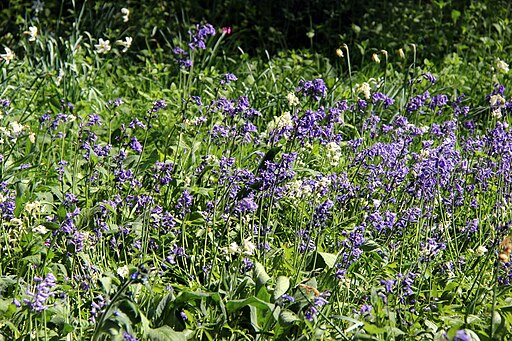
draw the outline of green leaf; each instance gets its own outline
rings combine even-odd
[[[284,276],[279,276],[277,279],[273,295],[273,300],[275,301],[281,297],[281,296],[287,292],[290,286],[290,281],[288,277]]]
[[[319,252],[317,253],[321,256],[327,267],[332,268],[335,266],[337,258],[337,255],[336,255],[329,253]]]
[[[260,263],[259,262],[255,262],[254,274],[259,285],[264,285],[270,280],[270,276],[266,273],[264,266]]]
[[[167,341],[171,340],[176,341],[186,341],[191,337],[193,333],[187,330],[180,332],[175,331],[171,327],[167,326],[163,326],[161,327],[147,330],[147,335],[150,340],[155,341]]]
[[[370,334],[382,334],[386,332],[386,329],[384,328],[379,327],[375,325],[367,323],[366,322],[363,328],[364,328],[364,330]]]
[[[454,23],[456,23],[459,17],[461,16],[461,12],[457,10],[453,9],[451,12],[451,17]]]
[[[174,298],[172,293],[168,293],[162,298],[157,306],[155,313],[154,319],[155,321],[159,320],[162,316],[168,305]]]
[[[231,300],[226,303],[226,308],[229,313],[234,312],[244,307],[249,305],[257,308],[260,309],[272,311],[274,308],[274,304],[270,303],[268,303],[256,297],[253,296],[248,298],[239,300]]]
[[[494,335],[500,332],[501,330],[504,326],[504,321],[498,311],[494,311],[492,317],[492,323],[491,328],[493,336]]]
[[[296,321],[300,321],[300,319],[296,314],[289,310],[285,309],[284,309],[280,312],[279,317],[279,323],[282,325],[289,325],[295,323]]]
[[[103,277],[99,280],[106,294],[110,294],[112,283],[112,278],[110,277]]]

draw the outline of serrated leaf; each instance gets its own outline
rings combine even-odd
[[[287,292],[290,286],[290,281],[288,277],[284,276],[279,276],[277,279],[275,287],[273,294],[273,300],[275,301],[281,297],[281,296]]]

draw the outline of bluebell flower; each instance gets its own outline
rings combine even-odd
[[[307,81],[301,80],[296,90],[298,92],[305,96],[311,97],[317,101],[326,96],[327,88],[322,78],[318,78],[311,81]]]
[[[220,84],[223,85],[229,83],[229,82],[238,80],[238,79],[235,75],[230,73],[226,73],[225,75],[224,73],[223,79],[220,80]]]
[[[56,278],[52,273],[48,273],[46,277],[43,279],[39,277],[34,277],[34,281],[39,284],[37,284],[34,292],[28,290],[27,293],[32,299],[25,299],[24,301],[33,311],[39,312],[48,309],[47,300],[55,294],[51,291],[56,285]]]
[[[132,137],[130,141],[130,148],[136,152],[136,153],[141,154],[143,150],[143,148],[139,141],[138,141],[136,137]]]

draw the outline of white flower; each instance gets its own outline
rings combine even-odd
[[[365,82],[360,85],[356,85],[356,92],[361,93],[363,93],[364,97],[367,99],[371,98],[370,97],[370,86],[368,82]]]
[[[12,51],[12,50],[6,47],[5,48],[5,54],[0,54],[0,57],[6,61],[6,64],[8,64],[14,59],[15,55]]]
[[[128,22],[129,20],[129,16],[130,12],[127,8],[123,8],[122,7],[121,12],[123,15],[123,20],[124,22]]]
[[[344,55],[343,51],[339,48],[337,50],[336,48],[336,52],[335,50],[337,56],[341,58],[345,56]]]
[[[341,153],[341,147],[335,142],[330,142],[326,144],[327,156],[327,157],[330,161],[330,164],[333,166],[337,165],[340,159]]]
[[[489,100],[491,106],[495,106],[497,105],[502,106],[506,102],[504,98],[500,95],[499,94],[495,95],[492,95]]]
[[[36,139],[36,137],[35,133],[31,132],[29,135],[29,139],[32,144],[34,144]]]
[[[30,26],[29,29],[29,31],[25,31],[24,34],[29,35],[29,41],[35,41],[38,33],[38,28],[34,26]]]
[[[501,109],[499,108],[497,109],[496,109],[491,112],[491,116],[494,118],[499,119],[503,118],[502,117]]]
[[[20,124],[16,121],[11,121],[10,124],[12,130],[11,131],[13,135],[18,135],[23,131],[24,127],[24,126]]]
[[[25,210],[29,213],[37,213],[40,211],[41,203],[37,201],[35,201],[33,202],[27,203],[25,206]]]
[[[14,218],[10,220],[10,223],[13,225],[18,225],[18,227],[21,227],[23,225],[23,221],[21,219],[17,218]]]
[[[47,228],[43,225],[39,225],[37,226],[32,229],[34,233],[35,232],[41,234],[46,234],[47,232]]]
[[[99,38],[99,43],[94,45],[97,53],[101,53],[105,54],[109,51],[111,50],[110,41],[108,40],[104,40],[101,38]]]
[[[509,65],[505,62],[499,59],[498,58],[497,65],[497,70],[502,73],[508,73],[509,69]]]
[[[123,266],[118,268],[116,272],[120,277],[125,278],[129,275],[129,269],[127,265],[125,265]]]
[[[253,255],[256,248],[256,245],[249,239],[251,238],[248,238],[243,241],[244,247],[244,253],[248,255]]]
[[[130,37],[126,37],[125,40],[126,41],[118,40],[115,42],[117,43],[115,44],[124,46],[124,50],[123,48],[122,53],[124,53],[131,47],[132,41],[133,39]]]
[[[375,52],[372,56],[372,58],[376,63],[380,64],[380,59],[379,57]]]
[[[299,100],[297,96],[294,93],[290,92],[286,97],[290,106],[295,106],[299,104]]]
[[[291,127],[293,126],[293,122],[291,114],[288,112],[284,112],[282,116],[276,117],[268,124],[267,131],[270,132],[274,130],[280,130],[286,127]]]
[[[65,75],[65,73],[63,69],[61,68],[59,71],[58,77],[57,77],[56,81],[57,85],[60,85],[60,83]]]
[[[312,30],[306,33],[306,34],[309,39],[312,39],[315,35],[315,34],[314,30]]]
[[[401,59],[405,59],[405,54],[402,48],[401,47],[398,51],[398,54]]]
[[[475,253],[477,256],[481,256],[485,254],[488,250],[484,245],[480,245],[476,250]]]
[[[322,192],[324,190],[328,189],[331,184],[331,179],[328,179],[330,178],[323,176],[317,183],[318,192]]]
[[[240,251],[239,248],[238,244],[236,242],[232,242],[228,247],[224,247],[223,246],[222,251],[228,255],[232,255],[237,253]]]

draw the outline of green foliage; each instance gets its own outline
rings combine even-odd
[[[509,3],[497,1],[359,2],[187,2],[46,2],[40,12],[27,1],[10,1],[0,13],[0,177],[0,339],[181,340],[332,340],[452,340],[464,333],[474,340],[507,339],[512,327],[510,207],[510,73],[506,71],[510,52]],[[219,29],[204,36],[205,49],[189,46],[205,18],[219,18],[220,25],[233,25],[232,35]],[[313,30],[307,48],[263,53],[294,45]],[[257,35],[248,34],[254,21]],[[229,8],[234,18],[223,17]],[[324,83],[304,83],[322,78]]]

